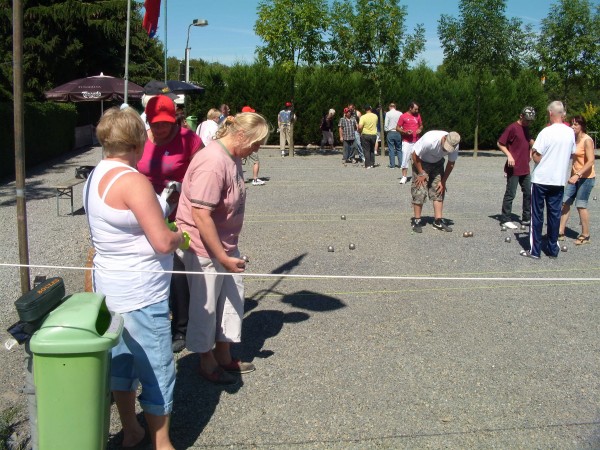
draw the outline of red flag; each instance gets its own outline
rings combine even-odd
[[[142,26],[147,32],[150,37],[154,36],[157,30],[160,11],[160,0],[145,0],[144,5],[145,9],[145,13]]]

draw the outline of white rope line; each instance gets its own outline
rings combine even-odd
[[[83,271],[89,270],[94,271],[98,270],[109,272],[121,272],[125,271],[139,273],[163,273],[193,275],[223,275],[227,276],[236,275],[240,275],[245,277],[262,278],[296,278],[319,279],[343,279],[366,280],[391,280],[414,281],[420,280],[443,281],[508,281],[512,282],[517,281],[558,281],[571,282],[575,281],[600,282],[600,278],[596,277],[573,277],[569,278],[561,277],[465,277],[439,276],[376,276],[354,275],[314,275],[292,274],[263,274],[242,272],[240,273],[202,272],[180,271],[147,270],[137,269],[105,269],[82,267],[45,265],[37,264],[20,264],[0,263],[0,267],[21,268],[19,267],[57,269]]]

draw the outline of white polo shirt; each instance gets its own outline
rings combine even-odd
[[[558,186],[564,186],[568,179],[568,172],[572,154],[576,152],[576,147],[574,131],[568,126],[562,123],[555,123],[543,129],[538,135],[532,149],[542,155],[540,162],[534,166],[531,176],[531,182],[538,184]]]

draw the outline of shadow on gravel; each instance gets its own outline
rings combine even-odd
[[[46,185],[40,181],[28,181],[25,187],[26,193],[26,200],[37,200],[55,197],[56,193],[55,189]],[[2,185],[0,188],[0,206],[16,206],[16,194],[14,185]]]

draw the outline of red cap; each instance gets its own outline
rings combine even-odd
[[[255,109],[254,109],[249,106],[243,106],[241,110],[242,113],[254,113],[256,112]]]
[[[175,103],[168,97],[164,95],[160,95],[151,98],[148,102],[145,110],[148,123],[150,124],[158,122],[166,122],[175,123],[176,121]]]
[[[286,102],[285,106],[287,107],[291,107],[292,105],[292,103],[290,102]]]

